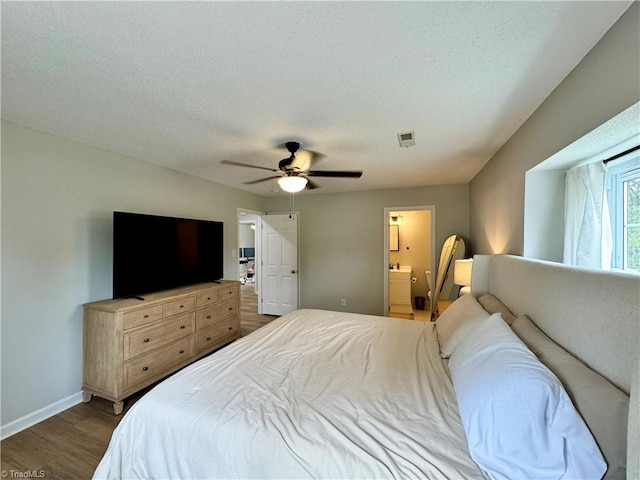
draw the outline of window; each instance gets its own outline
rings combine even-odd
[[[608,197],[612,228],[613,251],[612,260],[612,267],[615,268],[640,272],[640,151],[636,150],[608,164]]]

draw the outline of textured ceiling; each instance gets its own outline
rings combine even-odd
[[[265,171],[219,164],[224,159],[274,168],[288,152],[276,146],[293,139],[324,156],[313,169],[362,169],[362,179],[316,179],[321,188],[303,194],[468,182],[512,135],[626,10],[631,2],[97,2],[6,2],[2,2],[2,117],[8,120],[262,195],[278,195],[275,180],[248,186],[241,183],[270,175]],[[395,134],[414,130],[417,146],[400,148]]]

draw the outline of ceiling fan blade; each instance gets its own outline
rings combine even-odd
[[[362,171],[312,171],[314,170],[306,172],[306,175],[311,176],[327,177],[346,178],[360,178],[362,175]]]
[[[289,163],[288,168],[294,169],[300,171],[308,171],[311,166],[314,159],[314,155],[311,151],[301,150],[296,153],[292,161]]]
[[[312,190],[318,188],[320,188],[319,185],[314,182],[313,182],[307,178],[307,182],[306,189]]]
[[[272,172],[276,172],[278,170],[270,168],[254,165],[237,162],[228,160],[223,160],[219,163],[230,165],[247,167],[251,168],[267,170]]]
[[[242,184],[249,185],[255,184],[270,180],[275,179],[281,178],[281,176],[271,176],[269,177],[268,177],[256,180],[245,182]]]

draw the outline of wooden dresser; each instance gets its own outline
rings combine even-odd
[[[239,317],[239,281],[223,281],[219,283],[206,283],[152,294],[144,295],[144,300],[132,299],[107,300],[84,304],[84,320],[83,399],[86,404],[95,395],[113,401],[114,412],[119,415],[123,409],[123,399],[129,396],[240,336]]]

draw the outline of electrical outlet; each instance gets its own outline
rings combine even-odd
[[[343,307],[347,305],[346,299],[344,298],[342,298],[341,301],[341,306],[343,306]]]

